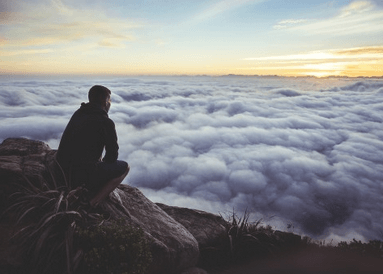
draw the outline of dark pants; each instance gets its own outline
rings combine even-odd
[[[118,160],[112,163],[104,162],[99,162],[94,165],[83,167],[72,168],[72,188],[83,185],[88,189],[90,193],[94,194],[98,192],[107,182],[115,178],[119,177],[125,173],[128,167],[127,162]]]

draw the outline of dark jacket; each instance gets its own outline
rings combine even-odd
[[[68,170],[69,168],[80,169],[86,168],[94,165],[97,161],[114,162],[117,160],[119,147],[117,143],[117,137],[114,122],[110,119],[105,111],[96,105],[89,103],[82,103],[80,107],[72,116],[62,136],[57,154],[57,160],[64,170]],[[101,159],[104,147],[105,149],[105,157]]]

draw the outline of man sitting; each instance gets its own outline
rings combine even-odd
[[[58,162],[63,169],[72,189],[84,184],[89,192],[89,204],[94,207],[103,200],[121,183],[128,173],[130,169],[129,165],[124,161],[117,160],[119,147],[117,141],[117,136],[114,123],[108,116],[108,112],[111,105],[110,96],[111,92],[108,88],[98,85],[94,85],[88,92],[89,103],[82,103],[80,108],[73,114],[62,136],[56,157]],[[105,147],[105,154],[103,158],[101,157]]]

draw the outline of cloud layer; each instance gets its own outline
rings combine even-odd
[[[263,219],[277,228],[286,230],[287,224],[292,224],[295,230],[321,239],[382,239],[383,221],[383,142],[382,119],[383,101],[383,80],[320,79],[300,78],[296,79],[248,77],[133,77],[127,78],[98,80],[90,79],[75,79],[70,81],[38,79],[27,80],[7,79],[0,80],[0,142],[8,137],[22,136],[47,141],[52,148],[57,148],[61,134],[72,114],[87,97],[87,91],[94,84],[104,84],[113,91],[110,116],[116,123],[120,147],[120,158],[128,161],[132,170],[124,183],[139,187],[152,201],[207,210],[214,213],[227,213],[234,209],[239,212],[249,209],[254,219]]]

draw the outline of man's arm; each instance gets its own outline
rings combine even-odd
[[[113,121],[109,119],[109,120],[106,121],[104,128],[105,148],[105,155],[103,159],[104,162],[114,162],[117,160],[118,156],[118,151],[119,147],[117,141],[117,136],[115,128],[115,125]]]

